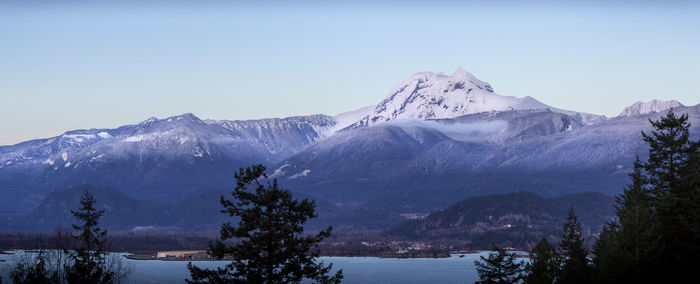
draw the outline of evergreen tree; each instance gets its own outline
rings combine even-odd
[[[622,246],[623,257],[629,260],[629,265],[636,269],[635,274],[639,276],[637,279],[641,280],[642,272],[648,268],[644,265],[649,259],[653,257],[653,251],[658,249],[660,245],[656,234],[657,228],[657,222],[653,206],[653,200],[648,189],[645,188],[645,178],[642,173],[642,164],[638,157],[637,157],[634,163],[634,171],[630,176],[633,183],[626,188],[621,195],[616,197],[616,203],[615,210],[620,226],[620,243]]]
[[[79,246],[74,249],[70,254],[70,259],[72,263],[66,270],[66,280],[70,283],[86,284],[111,283],[115,277],[115,273],[107,268],[106,258],[107,254],[105,250],[105,242],[107,231],[97,227],[100,217],[104,214],[104,210],[97,210],[95,207],[95,200],[92,194],[86,190],[80,201],[82,207],[77,211],[70,210],[76,219],[83,224],[72,226],[80,234],[72,236],[79,242]]]
[[[501,284],[510,283],[515,283],[522,279],[521,271],[522,273],[521,263],[516,261],[515,254],[506,252],[505,249],[494,246],[493,248],[493,252],[486,257],[480,256],[480,260],[476,260],[474,263],[478,274],[481,280],[476,282],[486,284],[497,283]]]
[[[561,283],[589,283],[591,272],[587,257],[588,251],[583,245],[584,241],[580,224],[574,212],[573,208],[569,208],[567,221],[564,225],[564,233],[561,240],[560,245],[564,259],[559,281]]]
[[[10,274],[10,278],[14,283],[21,284],[49,284],[58,283],[59,281],[56,271],[51,271],[47,266],[47,259],[44,251],[40,249],[36,256],[30,255],[26,255],[21,259],[18,260]]]
[[[607,223],[594,246],[595,255],[594,260],[595,276],[596,282],[605,283],[616,283],[623,280],[639,282],[649,279],[654,269],[651,261],[656,258],[661,246],[657,230],[657,221],[653,206],[653,200],[649,190],[645,186],[646,182],[642,170],[642,164],[638,157],[634,163],[634,171],[630,175],[632,182],[616,199],[615,211],[618,219],[616,223]]]
[[[555,283],[560,267],[560,260],[554,246],[549,243],[546,238],[542,238],[532,251],[528,254],[530,259],[525,268],[526,275],[524,279],[526,284],[550,284]]]
[[[620,247],[617,257],[618,266],[624,267],[621,272],[627,280],[642,281],[649,279],[654,266],[651,262],[658,257],[658,252],[663,249],[658,230],[659,228],[657,215],[655,211],[653,197],[649,189],[645,188],[646,179],[642,172],[642,164],[638,157],[634,163],[634,171],[630,176],[633,183],[616,198],[616,213],[620,226],[618,243]]]
[[[664,118],[663,116],[659,121],[648,120],[654,128],[650,135],[642,131],[643,140],[649,145],[649,156],[647,162],[644,167],[648,175],[648,182],[652,185],[653,193],[659,197],[662,197],[667,194],[681,194],[683,190],[679,185],[684,177],[689,171],[695,156],[697,156],[698,146],[697,142],[690,141],[689,136],[689,131],[690,125],[687,114],[677,117],[671,109]]]
[[[620,234],[620,225],[616,222],[609,222],[604,225],[603,229],[593,246],[594,255],[593,260],[593,273],[592,277],[593,283],[625,283],[628,278],[631,266],[629,260],[623,257],[628,254],[623,251],[623,246]]]
[[[234,175],[237,181],[232,200],[221,197],[221,202],[225,209],[221,212],[241,218],[236,227],[227,222],[220,230],[221,239],[216,241],[215,245],[210,245],[209,253],[218,258],[233,256],[233,262],[217,270],[204,269],[188,264],[192,280],[187,280],[188,283],[299,283],[304,279],[312,279],[320,283],[339,283],[342,278],[342,270],[331,276],[332,264],[327,266],[315,261],[319,254],[317,243],[331,235],[331,226],[314,235],[304,235],[303,224],[308,220],[316,217],[314,202],[307,199],[299,200],[293,199],[290,191],[279,188],[276,179],[270,182],[263,165],[255,165],[245,170],[241,169]],[[227,246],[223,241],[234,238],[238,242],[232,246]]]
[[[630,175],[632,182],[616,200],[616,214],[619,222],[607,224],[594,246],[595,254],[594,262],[596,282],[604,283],[635,282],[671,282],[675,279],[691,276],[694,267],[699,267],[700,241],[700,160],[699,142],[689,140],[689,125],[687,115],[677,116],[670,111],[658,121],[650,121],[654,129],[649,135],[642,132],[643,140],[649,144],[649,156],[647,162],[643,163],[637,158],[634,164],[634,172]]]
[[[654,264],[658,270],[677,276],[686,275],[700,265],[700,232],[700,143],[689,139],[689,131],[690,125],[687,115],[676,116],[673,111],[669,111],[666,116],[657,121],[650,121],[654,129],[649,136],[642,131],[643,138],[649,145],[649,157],[647,162],[644,166],[652,194],[652,202],[656,214],[658,226],[656,232],[660,237],[661,246],[657,247],[657,255],[654,259]]]

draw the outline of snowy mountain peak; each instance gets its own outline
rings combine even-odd
[[[160,125],[161,124],[170,124],[173,122],[184,122],[205,123],[199,118],[191,113],[183,113],[185,114],[177,115],[173,116],[162,119],[155,117],[151,117],[137,124],[143,126],[150,126],[156,124]]]
[[[679,102],[675,100],[666,101],[654,99],[648,102],[637,102],[630,106],[626,108],[620,113],[619,117],[626,116],[633,116],[651,113],[655,113],[674,108],[681,107],[685,106]]]
[[[140,124],[146,124],[154,122],[160,120],[156,117],[155,116],[151,117],[139,123]]]
[[[181,118],[190,120],[199,121],[200,119],[198,117],[191,113],[184,113],[184,114],[172,117],[175,118]]]
[[[469,114],[494,111],[504,111],[530,109],[549,109],[553,111],[575,115],[575,112],[560,110],[542,103],[531,97],[520,98],[497,95],[489,83],[479,80],[460,66],[451,76],[447,76],[429,72],[418,73],[404,80],[393,88],[385,99],[374,107],[370,112],[359,121],[349,127],[370,126],[379,123],[397,119],[430,119],[453,118]]]
[[[457,80],[461,79],[465,79],[469,77],[474,78],[474,76],[468,72],[461,66],[453,73],[452,78],[452,79]]]
[[[455,84],[460,84],[460,83],[464,84],[469,83],[486,90],[489,92],[493,93],[493,89],[489,84],[478,79],[475,76],[468,72],[460,66],[453,74],[449,79]]]

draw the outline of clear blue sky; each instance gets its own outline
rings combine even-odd
[[[522,3],[518,1],[399,1],[376,4],[372,1],[334,2],[278,2],[182,1],[90,1],[55,4],[51,1],[5,1],[0,3],[0,146],[34,138],[53,136],[72,129],[113,127],[138,122],[152,116],[163,117],[191,112],[203,119],[247,119],[323,113],[334,114],[378,103],[396,83],[418,71],[452,72],[461,65],[477,77],[492,84],[498,94],[521,97],[530,95],[551,106],[614,116],[633,102],[654,99],[676,99],[689,106],[700,102],[700,5],[681,1],[595,1],[584,5],[573,1],[543,1]]]

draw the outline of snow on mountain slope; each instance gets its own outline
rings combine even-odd
[[[625,116],[633,116],[651,113],[655,113],[659,112],[673,108],[683,107],[684,105],[679,102],[675,100],[666,101],[654,99],[649,102],[641,102],[639,101],[628,107],[623,110],[619,115],[620,117]]]
[[[496,111],[506,111],[532,109],[548,109],[578,117],[581,121],[587,124],[602,120],[603,116],[561,110],[547,105],[531,97],[520,98],[498,95],[489,84],[478,79],[460,67],[456,70],[452,76],[447,76],[430,72],[419,73],[403,81],[393,88],[387,98],[375,106],[370,113],[352,125],[352,127],[369,126],[395,119],[430,119],[453,118],[469,114]]]
[[[281,157],[289,155],[299,150],[307,145],[314,143],[330,135],[331,131],[335,126],[336,122],[332,117],[324,115],[309,115],[307,116],[298,116],[283,118],[276,118],[253,120],[238,120],[234,121],[226,120],[215,121],[211,120],[206,121],[206,123],[220,126],[232,132],[232,134],[240,139],[250,141],[260,145],[265,145],[272,155]]]
[[[432,200],[442,205],[427,210],[433,210],[462,197],[519,190],[530,191],[549,196],[589,191],[617,194],[629,180],[627,175],[631,170],[635,156],[645,157],[647,147],[641,136],[641,131],[651,131],[648,119],[658,120],[664,113],[656,113],[633,117],[617,117],[592,125],[585,125],[568,115],[545,110],[522,110],[509,112],[478,113],[455,118],[423,121],[406,119],[377,124],[371,127],[359,127],[340,132],[308,147],[275,166],[276,177],[291,189],[338,204],[361,204],[369,202],[395,207],[400,212],[414,212]],[[695,141],[700,133],[700,106],[677,108],[677,114],[688,114],[692,126],[691,137]]]
[[[162,119],[152,118],[137,124],[123,126],[115,129],[95,129],[70,131],[56,137],[29,141],[10,146],[0,146],[0,210],[18,212],[31,209],[52,190],[88,183],[114,186],[129,195],[150,199],[181,198],[194,194],[206,187],[224,187],[231,181],[230,174],[236,169],[258,163],[273,164],[286,157],[323,138],[335,124],[333,117],[322,115],[243,121],[202,121],[191,113]]]
[[[497,95],[491,86],[460,68],[451,77],[428,72],[414,75],[395,87],[387,98],[376,105],[332,116],[315,115],[240,121],[218,120],[202,120],[189,113],[164,119],[151,118],[140,123],[112,129],[73,130],[56,137],[28,141],[10,146],[0,146],[0,211],[17,212],[31,209],[53,190],[85,183],[112,186],[131,196],[146,200],[189,197],[207,188],[228,188],[232,173],[239,168],[259,163],[271,166],[276,176],[302,189],[328,191],[327,196],[354,198],[359,188],[381,195],[384,188],[420,190],[426,186],[440,185],[439,179],[461,178],[448,186],[456,191],[473,182],[481,182],[485,191],[508,174],[513,184],[502,184],[501,189],[508,189],[526,177],[524,170],[537,170],[540,178],[568,169],[575,174],[577,169],[606,171],[610,169],[621,179],[626,179],[627,160],[640,150],[639,129],[647,125],[646,116],[659,116],[659,112],[681,103],[656,101],[635,104],[618,117],[607,120],[602,116],[557,109],[529,97],[520,98]],[[696,106],[689,108],[695,126],[698,120]],[[490,179],[483,179],[481,169],[491,169]],[[551,195],[564,183],[550,183]],[[619,189],[616,179],[603,188]],[[591,185],[603,177],[590,175]]]
[[[331,117],[322,115],[241,121],[203,121],[190,113],[164,119],[150,118],[138,124],[124,126],[114,129],[73,130],[56,137],[29,141],[10,146],[0,146],[0,168],[23,164],[32,165],[36,164],[52,166],[61,161],[61,167],[70,162],[74,167],[80,166],[78,162],[93,162],[106,156],[116,157],[135,153],[160,154],[170,156],[187,155],[200,158],[212,155],[212,147],[217,145],[234,155],[250,154],[251,147],[265,158],[288,155],[324,137],[327,132],[335,126],[335,122]],[[235,149],[243,150],[242,146],[249,151],[236,153]]]
[[[336,126],[332,129],[332,133],[342,129],[347,127],[357,122],[369,114],[373,109],[375,105],[371,105],[356,110],[340,113],[332,117],[336,122]]]

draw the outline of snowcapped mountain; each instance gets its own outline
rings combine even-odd
[[[648,118],[657,118],[668,108],[689,114],[694,138],[700,130],[700,105],[685,107],[676,101],[636,103],[614,118],[554,108],[530,97],[520,98],[498,95],[490,85],[460,68],[450,76],[426,72],[411,76],[396,86],[384,100],[377,104],[333,116],[315,115],[253,120],[202,120],[192,114],[184,114],[163,119],[151,118],[142,122],[113,129],[73,130],[52,138],[32,140],[9,146],[0,146],[0,213],[18,214],[31,211],[55,190],[86,184],[114,188],[126,196],[120,200],[139,200],[157,206],[194,200],[211,190],[219,191],[232,188],[232,171],[261,162],[287,188],[324,204],[338,220],[365,220],[380,216],[390,218],[375,221],[381,223],[405,213],[425,212],[446,206],[452,201],[478,195],[528,190],[548,197],[586,191],[617,193],[625,183],[634,156],[647,151],[640,139],[640,130],[649,130]],[[349,217],[339,208],[346,208],[355,217]]]
[[[628,180],[635,156],[645,157],[647,148],[641,137],[641,131],[652,131],[648,119],[658,120],[665,113],[654,113],[632,117],[616,117],[588,126],[568,115],[547,110],[519,110],[506,112],[470,114],[452,119],[428,120],[397,120],[366,127],[348,129],[312,145],[277,164],[274,169],[275,177],[288,187],[309,196],[314,196],[340,206],[370,208],[377,217],[375,206],[383,209],[386,216],[397,218],[404,213],[427,213],[447,206],[456,200],[474,196],[522,191],[529,191],[545,196],[555,196],[592,191],[601,192],[611,195],[619,193]],[[700,135],[700,105],[677,108],[676,113],[689,114],[692,139],[697,140]]]
[[[619,115],[620,117],[625,116],[633,116],[647,114],[652,113],[656,113],[673,108],[683,107],[684,105],[679,102],[674,100],[665,101],[661,100],[654,99],[649,102],[637,102],[630,106],[624,109]]]
[[[204,121],[191,114],[185,114],[164,119],[151,118],[138,124],[124,126],[114,129],[97,129],[69,131],[57,137],[28,141],[16,145],[0,147],[0,189],[4,190],[0,201],[0,209],[8,211],[21,211],[30,209],[52,190],[86,183],[116,187],[130,195],[148,199],[175,198],[185,197],[192,191],[200,191],[208,186],[225,188],[231,183],[231,171],[255,163],[273,164],[328,135],[336,124],[332,117],[323,115],[241,121]]]
[[[375,106],[367,106],[362,108],[355,110],[342,113],[336,115],[332,118],[337,122],[335,126],[332,130],[332,132],[336,132],[345,128],[359,121],[369,114]]]
[[[392,89],[386,99],[378,104],[365,116],[351,126],[355,127],[368,126],[396,119],[438,119],[453,118],[465,115],[486,112],[537,109],[546,109],[575,116],[586,124],[604,120],[604,116],[562,110],[546,105],[531,97],[519,98],[499,95],[495,93],[491,85],[478,79],[460,66],[451,76],[447,76],[430,72],[418,73],[404,80]]]
[[[215,120],[201,120],[192,114],[185,114],[164,119],[151,118],[135,125],[128,125],[113,129],[74,130],[53,138],[34,140],[11,146],[0,146],[0,169],[10,165],[45,165],[77,168],[83,163],[95,162],[107,157],[116,157],[147,153],[152,154],[161,153],[165,155],[207,159],[217,155],[228,154],[261,156],[267,161],[279,160],[278,156],[284,156],[295,152],[307,145],[322,139],[336,125],[332,117],[321,115],[241,121]]]

